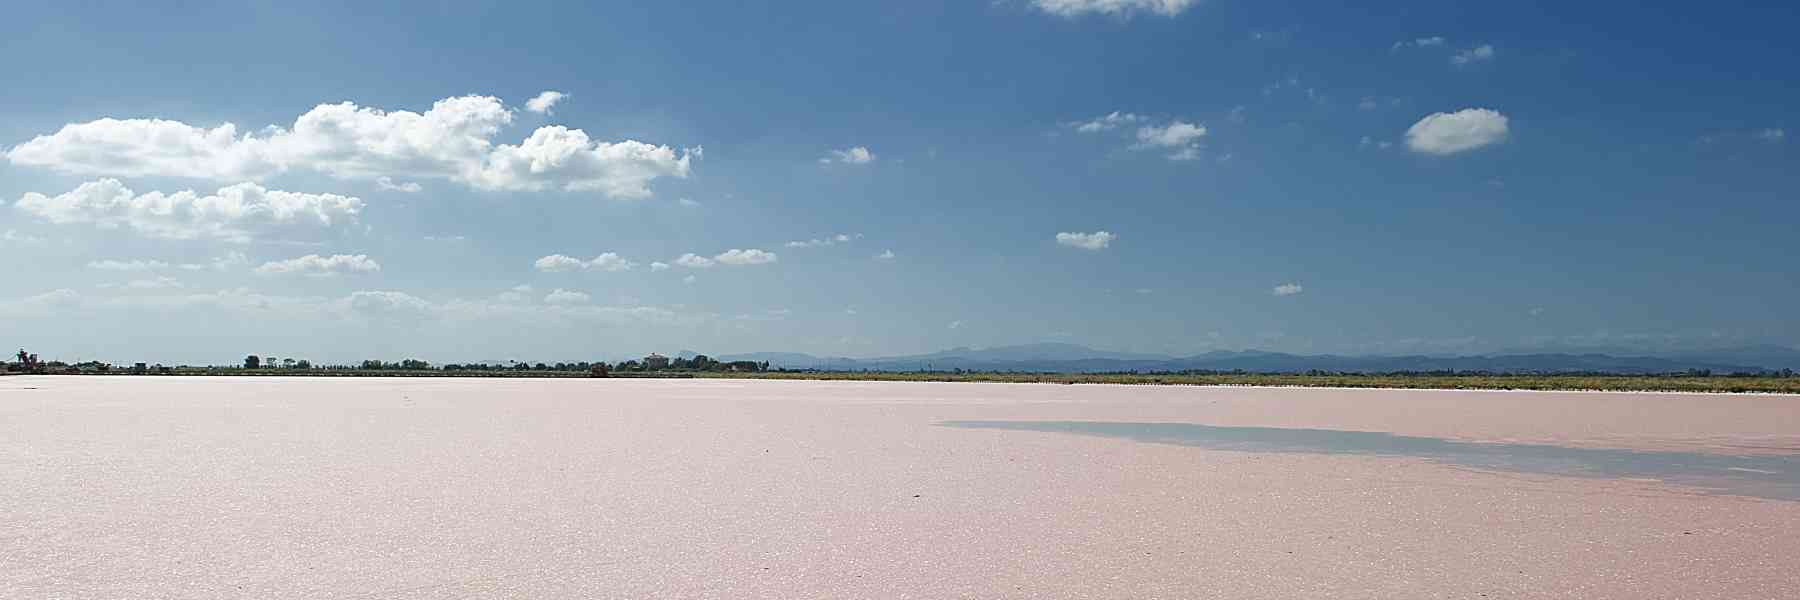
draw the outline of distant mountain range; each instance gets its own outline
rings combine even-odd
[[[1621,348],[1608,352],[1582,351],[1520,351],[1468,356],[1389,356],[1303,355],[1256,351],[1216,351],[1183,357],[1153,354],[1102,351],[1075,344],[1043,343],[975,349],[963,347],[928,354],[870,358],[824,357],[798,353],[762,352],[721,356],[720,360],[768,361],[775,368],[846,370],[955,370],[1054,372],[1067,373],[1139,371],[1241,371],[1267,373],[1317,370],[1347,372],[1445,371],[1534,372],[1603,372],[1629,374],[1664,373],[1707,369],[1715,373],[1800,370],[1800,349],[1769,345],[1635,354]]]

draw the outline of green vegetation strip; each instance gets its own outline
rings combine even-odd
[[[1619,391],[1800,394],[1800,377],[1762,376],[1624,375],[1583,374],[1549,375],[1445,374],[1140,374],[1124,373],[1078,374],[997,372],[962,372],[785,371],[753,372],[663,370],[659,371],[611,371],[609,378],[694,378],[855,381],[966,382],[1226,386],[1578,391]],[[587,371],[522,369],[373,369],[351,368],[280,369],[245,369],[234,367],[165,367],[138,372],[116,368],[106,372],[61,372],[68,375],[116,376],[377,377],[590,378],[594,376]]]

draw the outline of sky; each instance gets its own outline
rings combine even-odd
[[[910,2],[654,3],[9,3],[0,48],[0,243],[0,343],[63,359],[229,364],[251,353],[334,362],[411,357],[433,361],[617,359],[646,353],[788,351],[857,358],[1042,341],[1181,355],[1224,349],[1361,354],[1448,354],[1600,347],[1652,350],[1764,343],[1800,346],[1800,265],[1794,140],[1799,8],[1781,3],[1393,2],[1370,6],[1247,0],[922,0]]]

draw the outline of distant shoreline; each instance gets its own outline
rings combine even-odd
[[[607,378],[816,380],[825,381],[961,382],[1207,386],[1222,387],[1291,387],[1351,389],[1654,392],[1800,394],[1800,377],[1759,376],[1619,375],[1571,374],[1567,375],[1421,374],[1109,374],[980,372],[808,371],[733,372],[707,371],[613,372]],[[190,376],[283,377],[329,377],[592,378],[586,371],[494,370],[255,369],[187,367],[141,373],[121,369],[106,373],[61,374],[52,376],[128,377]]]

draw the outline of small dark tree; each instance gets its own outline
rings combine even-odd
[[[604,362],[600,362],[593,365],[589,372],[591,377],[600,378],[604,378],[609,376],[609,370],[607,366]]]
[[[258,369],[261,365],[261,360],[259,356],[255,355],[248,355],[244,360],[244,369]]]

